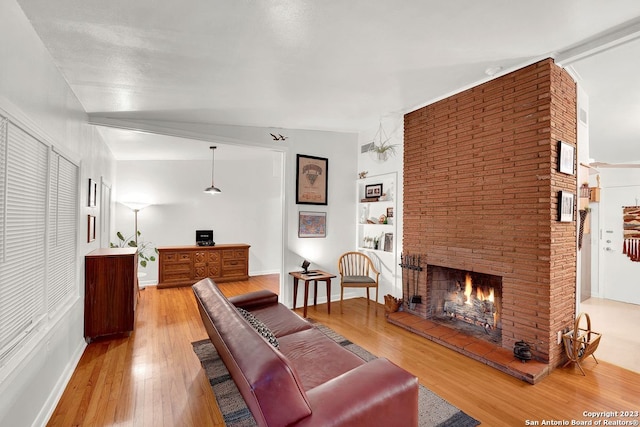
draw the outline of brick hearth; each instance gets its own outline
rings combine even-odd
[[[557,195],[560,190],[576,193],[576,176],[557,172],[557,146],[559,139],[576,146],[576,85],[566,72],[547,59],[417,110],[405,115],[403,253],[420,255],[423,263],[493,275],[502,276],[502,348],[494,354],[498,357],[511,355],[515,342],[523,340],[530,344],[535,359],[551,369],[564,362],[563,347],[556,343],[557,331],[572,326],[575,312],[576,250],[576,223],[557,222]],[[402,316],[413,314],[423,321],[428,318],[427,309],[429,294],[426,274],[422,274],[417,287],[424,302]],[[493,364],[489,353],[479,357],[468,345],[457,345],[447,340],[445,344],[473,357],[486,359],[485,363]],[[527,370],[536,364],[525,364]]]

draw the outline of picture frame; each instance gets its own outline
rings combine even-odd
[[[575,196],[573,193],[566,191],[558,191],[558,221],[563,222],[573,222],[575,203]]]
[[[365,188],[365,197],[369,199],[370,198],[378,198],[382,196],[383,192],[383,184],[379,183],[381,184],[376,184],[366,185]]]
[[[326,237],[326,212],[317,212],[299,211],[299,217],[298,238],[322,238]]]
[[[384,236],[384,241],[383,250],[387,252],[393,252],[393,233],[385,233]]]
[[[297,154],[296,179],[296,204],[319,205],[328,205],[328,158]]]
[[[96,239],[96,216],[92,215],[88,215],[87,242],[88,244]]]
[[[393,218],[394,214],[394,208],[392,207],[387,207],[386,212],[387,219],[388,218]]]
[[[563,141],[558,141],[558,171],[565,174],[571,175],[575,175],[575,164],[574,160],[575,156],[575,147]]]
[[[89,178],[88,189],[88,207],[96,207],[97,205],[97,181],[93,180],[94,179]]]

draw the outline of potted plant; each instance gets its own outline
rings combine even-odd
[[[396,154],[396,150],[397,144],[392,144],[387,140],[378,144],[374,143],[371,145],[370,152],[374,155],[377,160],[381,161],[385,161],[391,156]]]
[[[117,232],[118,242],[116,243],[110,243],[110,248],[118,248],[133,247],[137,248],[139,262],[142,267],[146,267],[148,263],[156,261],[156,258],[154,254],[158,254],[157,248],[151,246],[150,242],[145,242],[139,239],[142,233],[138,230],[135,237],[131,236],[125,238],[121,232]],[[152,251],[152,255],[148,253]]]

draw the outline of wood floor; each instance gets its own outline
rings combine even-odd
[[[130,337],[94,342],[88,346],[48,425],[53,426],[220,426],[224,425],[205,375],[191,347],[191,342],[206,338],[190,288],[157,289],[151,286],[140,293],[135,332]],[[487,426],[504,426],[543,425],[544,420],[568,421],[592,419],[583,415],[584,411],[640,411],[640,375],[602,361],[597,365],[592,360],[582,364],[588,376],[583,377],[577,368],[557,369],[537,385],[530,385],[385,322],[383,305],[372,304],[368,306],[364,297],[332,303],[331,315],[326,314],[326,305],[309,306],[308,316],[326,325],[378,356],[386,357],[419,377],[421,383]],[[235,295],[262,288],[278,290],[278,275],[255,277],[243,282],[233,282],[220,285],[226,295]],[[598,417],[592,421],[623,419]],[[640,416],[634,416],[625,420],[640,421]]]

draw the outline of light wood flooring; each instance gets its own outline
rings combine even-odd
[[[224,426],[205,375],[191,347],[191,342],[208,337],[200,321],[191,288],[158,289],[149,286],[140,293],[135,332],[130,337],[94,342],[87,347],[48,425],[53,426],[101,426],[112,425],[135,426]],[[326,305],[309,306],[308,317],[326,325],[380,357],[386,357],[419,377],[421,383],[487,426],[524,426],[547,420],[590,420],[582,414],[586,411],[640,411],[640,374],[601,361],[597,366],[593,359],[582,364],[587,374],[584,378],[576,367],[558,369],[536,385],[530,385],[461,355],[386,322],[382,305],[372,303],[368,306],[364,297],[332,303],[331,315],[327,315]],[[262,288],[278,290],[278,275],[256,277],[244,282],[233,282],[219,285],[226,295],[235,295]]]

